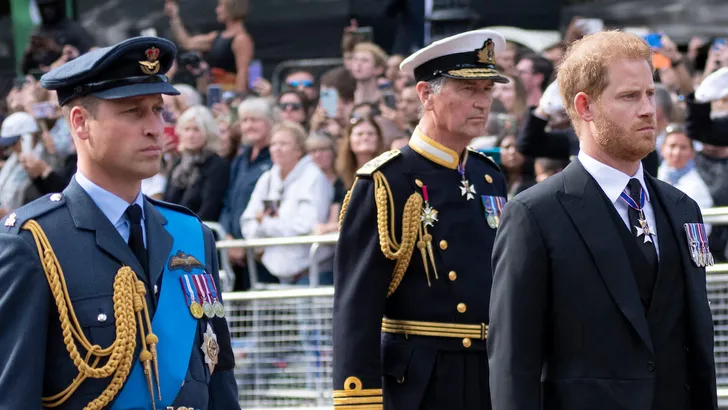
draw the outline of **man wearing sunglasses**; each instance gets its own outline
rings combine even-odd
[[[508,82],[495,68],[495,56],[505,49],[505,38],[492,30],[476,30],[443,39],[413,54],[399,68],[417,79],[416,90],[421,116],[407,147],[382,154],[357,171],[357,179],[344,202],[335,265],[335,295],[333,324],[335,409],[349,409],[353,403],[371,409],[490,410],[488,357],[486,349],[489,295],[491,279],[490,256],[506,195],[505,179],[494,162],[484,155],[467,147],[472,139],[483,135],[492,100],[492,89],[495,82]]]
[[[315,80],[313,74],[309,72],[301,70],[297,70],[287,75],[285,80],[286,90],[296,90],[305,94],[310,101],[315,101],[318,97],[318,90],[315,86]]]

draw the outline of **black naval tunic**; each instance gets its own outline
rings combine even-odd
[[[505,204],[506,183],[497,165],[485,155],[469,149],[460,155],[430,139],[416,129],[408,147],[383,154],[361,168],[343,210],[335,263],[334,342],[334,399],[336,409],[353,409],[355,404],[388,409],[490,409],[486,340],[491,276],[491,252],[496,231],[498,206]],[[458,170],[465,158],[464,177]],[[464,187],[464,178],[470,187]]]

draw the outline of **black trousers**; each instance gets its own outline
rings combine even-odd
[[[417,343],[425,339],[433,340],[436,338],[421,338],[410,336],[408,340],[398,335],[385,335],[383,343],[383,366],[385,374],[383,380],[384,410],[491,410],[490,400],[488,356],[484,341],[474,341],[470,349],[464,351],[461,341],[457,339],[443,340],[445,346],[424,345]]]

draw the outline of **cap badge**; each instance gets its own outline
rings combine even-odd
[[[148,61],[139,61],[140,67],[143,73],[149,75],[154,75],[158,73],[160,69],[160,63],[158,59],[160,53],[159,49],[155,47],[151,47],[144,52]]]
[[[495,49],[494,51],[495,44],[492,39],[488,38],[480,49],[475,50],[477,57],[477,62],[483,64],[495,65]]]

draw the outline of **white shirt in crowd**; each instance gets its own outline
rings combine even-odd
[[[284,237],[301,236],[310,234],[314,226],[327,221],[329,209],[333,199],[333,186],[316,164],[311,160],[310,156],[303,156],[285,179],[281,181],[280,168],[276,165],[262,175],[257,182],[248,205],[241,217],[240,223],[244,238],[249,239],[271,237]],[[309,259],[310,245],[292,245],[267,247],[262,258],[262,262],[271,274],[281,278],[290,278],[309,269]],[[257,214],[264,210],[264,200],[280,200],[277,217],[265,216],[259,224],[256,219]],[[319,255],[319,259],[325,259],[326,255]]]
[[[579,160],[587,172],[591,175],[614,206],[623,221],[630,231],[634,234],[634,228],[629,224],[628,213],[628,206],[624,201],[619,198],[622,191],[624,191],[631,178],[638,179],[646,195],[645,205],[643,211],[651,231],[653,233],[652,238],[659,259],[659,247],[657,233],[657,227],[654,210],[651,203],[651,199],[645,183],[643,166],[641,162],[635,176],[630,176],[618,170],[600,162],[586,154],[581,150],[578,155]]]
[[[708,187],[700,176],[696,168],[694,168],[678,179],[678,181],[673,186],[683,192],[696,202],[702,212],[713,207],[714,203]],[[658,179],[668,182],[668,174],[669,168],[664,161],[658,169]],[[704,224],[706,232],[710,236],[711,228],[711,224]]]
[[[165,191],[166,187],[167,179],[163,174],[159,173],[149,178],[142,180],[142,185],[141,189],[143,194],[149,197],[153,197],[156,195],[163,195]]]

